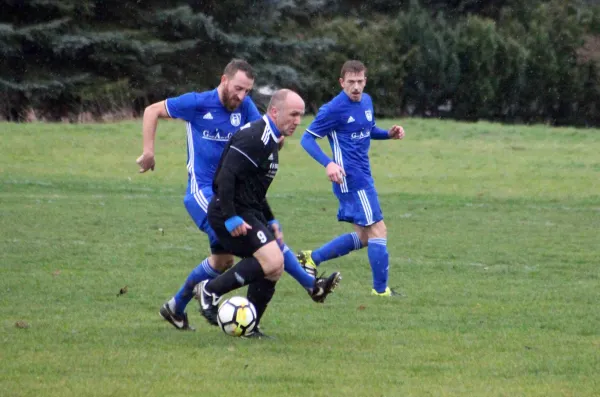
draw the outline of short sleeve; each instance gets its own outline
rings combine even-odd
[[[186,121],[192,121],[194,115],[198,108],[197,94],[192,92],[191,93],[187,93],[177,97],[169,98],[166,101],[166,109],[168,113],[171,118],[175,118],[182,119]]]
[[[307,131],[318,138],[322,138],[326,136],[334,130],[335,130],[337,123],[337,114],[331,111],[329,104],[326,104],[320,108],[315,118],[312,122],[307,129]]]

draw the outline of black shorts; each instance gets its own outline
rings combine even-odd
[[[214,254],[220,254],[229,253],[242,258],[252,257],[255,252],[263,246],[274,240],[275,242],[275,237],[270,229],[264,216],[261,211],[245,211],[238,215],[248,224],[252,227],[245,236],[233,237],[225,226],[225,220],[218,204],[215,200],[211,200],[208,209],[208,220],[211,227],[217,236],[219,242],[222,247],[211,246],[211,249]]]

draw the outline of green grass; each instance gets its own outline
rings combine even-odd
[[[597,396],[600,391],[600,233],[600,130],[472,124],[412,119],[401,120],[408,134],[404,142],[372,141],[373,170],[388,229],[391,285],[406,293],[407,298],[392,300],[369,297],[371,277],[365,249],[323,265],[324,270],[341,270],[345,279],[325,305],[314,304],[296,282],[285,274],[263,322],[264,330],[278,338],[273,341],[253,341],[230,338],[203,322],[193,301],[188,308],[196,333],[176,332],[157,315],[160,305],[175,293],[191,269],[209,252],[205,237],[195,229],[182,204],[186,183],[184,126],[178,122],[161,122],[158,134],[156,172],[140,175],[134,162],[141,149],[141,122],[95,125],[30,124],[0,124],[0,261],[1,271],[0,342],[0,395],[5,396],[224,396]],[[280,171],[268,197],[284,227],[288,244],[295,250],[313,248],[350,228],[335,221],[337,206],[322,168],[308,158],[294,136],[282,151]],[[15,326],[17,320],[28,323],[26,330]],[[116,296],[125,284],[129,293]]]

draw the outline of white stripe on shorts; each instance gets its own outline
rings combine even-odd
[[[208,201],[201,190],[198,190],[197,192],[193,194],[193,196],[195,200],[204,212],[207,213],[208,203]]]
[[[367,225],[369,225],[373,224],[373,215],[371,207],[365,191],[366,190],[359,190],[357,193],[361,201],[363,208],[366,217]]]

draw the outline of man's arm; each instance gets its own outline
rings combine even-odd
[[[165,100],[150,105],[145,109],[142,122],[143,144],[143,154],[135,161],[140,167],[139,173],[142,173],[150,170],[154,171],[155,165],[155,160],[154,156],[155,150],[155,139],[157,126],[159,118],[167,118],[169,115],[166,109]]]
[[[244,173],[244,169],[248,167],[254,168],[255,165],[237,149],[231,145],[224,155],[220,169],[215,178],[215,184],[217,188],[215,192],[216,197],[219,199],[222,212],[226,220],[237,216],[234,203],[236,180]]]
[[[177,97],[171,98],[150,105],[145,109],[142,123],[143,141],[143,153],[136,161],[140,168],[141,173],[145,172],[150,169],[154,171],[155,163],[155,139],[157,126],[159,118],[179,118],[188,121],[192,120],[197,109],[202,106],[198,102],[196,94],[192,92]]]
[[[301,145],[309,155],[324,167],[327,167],[332,161],[323,151],[319,146],[316,141],[316,136],[307,131],[303,135],[301,141]]]
[[[234,145],[230,145],[223,154],[222,162],[218,173],[215,177],[215,183],[216,189],[215,194],[220,203],[221,209],[225,219],[225,226],[232,236],[236,237],[242,235],[246,235],[251,226],[244,221],[240,216],[236,214],[234,202],[235,195],[236,181],[239,177],[241,180],[248,171],[257,167],[258,162],[254,159],[253,153],[249,153],[247,148],[245,152],[243,145],[241,148]]]
[[[374,126],[371,131],[370,135],[372,139],[377,140],[385,140],[390,139],[389,133],[388,131],[383,129],[376,126]]]
[[[301,140],[301,145],[309,154],[309,155],[326,168],[327,175],[330,181],[340,184],[343,182],[343,177],[346,175],[344,170],[327,156],[318,145],[316,141],[316,136],[307,131],[306,130]]]
[[[376,140],[399,139],[404,139],[404,130],[402,126],[395,125],[389,130],[385,130],[378,127],[374,126],[371,132],[371,138]]]

